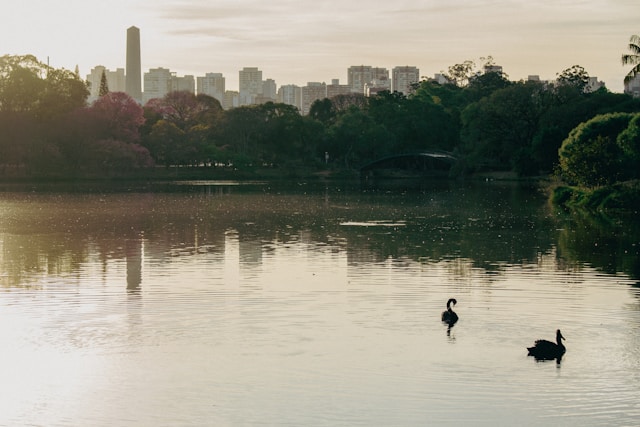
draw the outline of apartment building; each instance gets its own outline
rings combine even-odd
[[[265,100],[274,101],[277,99],[277,87],[276,82],[272,79],[267,79],[262,82],[262,96]]]
[[[327,97],[327,87],[326,83],[313,82],[309,82],[306,86],[302,87],[301,115],[308,115],[312,104],[317,100],[321,100]]]
[[[161,98],[171,91],[171,70],[160,67],[158,68],[151,69],[147,72],[145,72],[143,80],[144,84],[143,97],[142,95],[143,104],[146,104],[150,99]]]
[[[347,73],[348,86],[350,87],[351,92],[364,94],[365,83],[366,84],[371,81],[373,77],[372,72],[372,66],[359,65],[361,66],[352,66],[348,68]]]
[[[288,85],[284,85],[279,88],[277,92],[277,102],[286,104],[294,106],[300,111],[302,111],[302,89],[296,85],[290,84]]]
[[[347,83],[346,85],[340,84],[339,79],[332,79],[332,83],[326,86],[327,90],[326,98],[332,98],[339,95],[344,95],[352,93],[349,85]]]
[[[414,66],[397,66],[392,69],[392,84],[391,91],[401,93],[405,95],[412,93],[412,85],[420,81],[420,73],[418,68]]]
[[[222,73],[206,73],[205,76],[201,76],[196,78],[197,82],[197,94],[204,94],[215,98],[222,103],[224,99],[225,95],[225,78]]]
[[[227,90],[229,91],[225,91],[224,98],[223,97],[222,105],[223,109],[228,110],[232,108],[235,108],[240,106],[240,101],[239,103],[240,96],[238,91],[231,91]]]
[[[239,71],[239,101],[240,105],[251,105],[255,103],[256,98],[262,94],[263,87],[262,71],[255,67],[245,67]]]
[[[195,79],[193,75],[187,75],[180,77],[175,74],[176,73],[171,73],[171,91],[187,91],[195,94],[196,90],[196,84]]]

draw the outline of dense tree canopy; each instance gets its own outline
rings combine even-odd
[[[0,112],[29,113],[35,118],[44,120],[53,119],[85,105],[89,92],[84,82],[80,80],[76,74],[68,70],[52,68],[38,61],[35,57],[30,55],[20,56],[12,56],[6,55],[0,58]]]
[[[634,138],[632,129],[627,133],[627,137],[619,138],[621,134],[627,130],[634,115],[627,113],[611,113],[597,116],[579,125],[571,131],[569,135],[564,141],[559,152],[561,169],[564,177],[571,183],[591,188],[604,185],[631,178],[629,169],[624,167],[626,160],[625,149],[618,143],[624,141],[628,151],[633,151],[634,143],[628,143]],[[636,163],[636,170],[640,165]]]
[[[640,101],[625,94],[613,94],[604,89],[589,94],[583,89],[588,75],[582,67],[575,66],[561,72],[558,83],[510,81],[500,72],[478,73],[470,60],[450,67],[450,83],[441,84],[429,79],[414,84],[411,94],[384,92],[371,97],[349,94],[315,101],[306,117],[291,105],[272,102],[223,110],[216,98],[185,92],[172,92],[159,99],[150,100],[143,108],[125,93],[107,92],[87,106],[88,89],[75,73],[49,68],[30,56],[4,56],[0,61],[0,173],[87,176],[127,174],[153,166],[203,168],[269,168],[317,170],[325,168],[355,170],[384,156],[431,151],[446,151],[455,155],[459,162],[451,173],[465,175],[480,171],[509,171],[524,176],[552,173],[559,165],[559,150],[564,140],[562,166],[564,177],[589,186],[631,176],[639,158],[638,121],[633,114],[640,112]],[[627,113],[627,122],[613,133],[589,134],[603,118],[582,126],[596,115],[605,115],[607,123],[614,123],[611,113]],[[584,164],[598,165],[598,172],[589,178]]]

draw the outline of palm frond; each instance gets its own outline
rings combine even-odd
[[[640,63],[640,55],[634,54],[623,54],[621,58],[622,59],[622,63],[623,65]]]
[[[628,72],[624,79],[625,84],[632,80],[638,75],[640,75],[640,35],[631,35],[628,50],[632,53],[628,54],[624,54],[620,57],[623,65],[628,65],[630,64],[635,66]]]
[[[627,83],[632,80],[637,76],[640,75],[640,64],[639,62],[636,66],[631,69],[625,77],[624,79],[624,83]]]
[[[633,55],[639,55],[640,53],[640,36],[638,35],[632,35],[629,42],[628,49]]]
[[[635,55],[640,54],[640,44],[634,44],[630,43],[628,46],[628,50],[635,54]]]

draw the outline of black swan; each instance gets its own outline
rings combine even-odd
[[[566,350],[561,341],[565,339],[559,329],[556,331],[556,343],[545,340],[536,340],[533,347],[528,347],[528,356],[533,356],[537,360],[552,360],[557,359],[559,362]]]
[[[447,302],[447,310],[445,310],[442,314],[442,321],[452,326],[458,321],[458,315],[452,310],[451,305],[456,305],[458,301],[454,298],[450,298]]]

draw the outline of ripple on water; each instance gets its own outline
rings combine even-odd
[[[301,243],[275,244],[259,262],[230,244],[225,255],[201,252],[143,265],[140,287],[127,291],[123,266],[97,264],[77,278],[51,279],[37,288],[13,289],[0,293],[0,338],[14,344],[3,349],[4,366],[10,366],[10,385],[0,385],[5,400],[0,403],[0,424],[66,425],[70,419],[78,424],[99,425],[205,424],[376,425],[633,425],[640,417],[637,396],[640,317],[637,302],[638,294],[623,277],[601,275],[587,266],[575,271],[558,271],[552,255],[543,255],[539,265],[496,264],[491,274],[464,259],[436,262],[404,258],[374,259],[329,247],[313,247]],[[536,363],[525,350],[537,338],[553,339],[557,327],[566,335],[567,353],[559,367],[555,362]],[[455,297],[460,320],[449,332],[439,319],[449,297]]]

